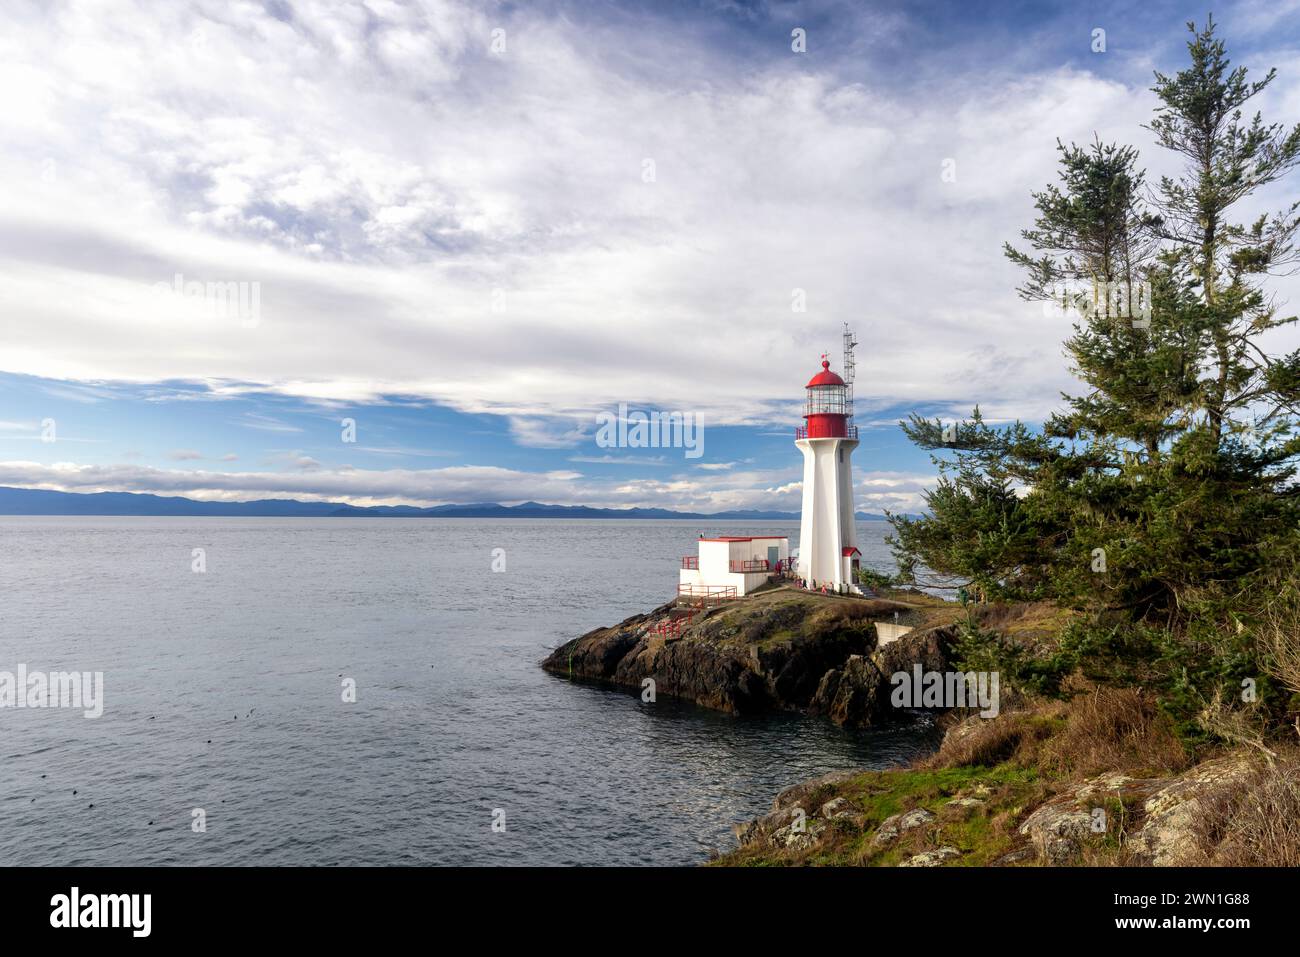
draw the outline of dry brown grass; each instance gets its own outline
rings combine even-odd
[[[1143,776],[1172,774],[1191,766],[1192,758],[1177,739],[1170,721],[1159,712],[1153,700],[1133,689],[1105,688],[1077,683],[1071,689],[1077,693],[1068,702],[1040,699],[1004,703],[1004,710],[997,719],[966,722],[958,732],[948,735],[937,752],[917,763],[918,767],[994,766],[1008,760],[1025,767],[1036,766],[1056,778],[1080,779],[1109,771]]]
[[[1300,695],[1300,602],[1296,601],[1294,588],[1287,588],[1277,603],[1267,611],[1258,630],[1259,641],[1263,651],[1266,671],[1293,695]],[[1300,736],[1300,715],[1294,718],[1294,729]]]
[[[1005,638],[1023,646],[1034,647],[1046,644],[1054,645],[1063,629],[1078,613],[1049,602],[998,603],[978,607],[975,613],[981,627],[997,632]]]
[[[812,630],[832,628],[838,624],[882,617],[889,613],[890,607],[877,602],[855,602],[846,601],[832,604],[813,613],[806,620],[808,628]]]
[[[933,768],[969,766],[994,766],[1012,759],[1022,765],[1030,764],[1039,744],[1051,737],[1056,730],[1054,720],[1065,706],[1056,702],[1043,702],[1032,711],[1004,712],[994,719],[973,721],[956,734],[948,735],[937,752],[922,761],[919,766]]]
[[[1222,690],[1217,690],[1209,698],[1197,716],[1198,725],[1213,736],[1236,745],[1243,745],[1254,749],[1271,762],[1277,757],[1277,753],[1268,743],[1266,725],[1257,705],[1252,705],[1242,708],[1231,706]]]
[[[1193,830],[1201,863],[1214,866],[1273,867],[1300,867],[1300,751],[1292,749],[1279,757],[1273,767],[1260,766],[1245,780],[1225,783],[1200,799],[1193,820]]]
[[[1134,689],[1093,686],[1083,690],[1076,684],[1076,693],[1065,709],[1065,728],[1043,746],[1039,759],[1045,769],[1070,777],[1086,777],[1107,772],[1117,772],[1135,775],[1171,775],[1190,766],[1192,757],[1178,740],[1169,719],[1159,711],[1154,700]]]

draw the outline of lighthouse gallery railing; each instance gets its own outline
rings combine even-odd
[[[831,437],[844,438],[854,440],[858,440],[858,430],[857,426],[847,426],[845,432],[845,436],[813,436],[816,437]],[[806,426],[798,426],[795,430],[795,434],[796,440],[808,438],[808,431]]]

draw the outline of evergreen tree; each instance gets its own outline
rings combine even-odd
[[[1063,304],[1079,313],[1065,348],[1073,373],[1085,387],[1035,432],[1021,423],[994,429],[976,414],[955,429],[914,416],[902,426],[914,443],[935,451],[942,478],[922,519],[894,518],[894,550],[905,575],[923,567],[994,597],[1048,597],[1162,629],[1175,646],[1154,651],[1173,674],[1228,675],[1241,663],[1236,638],[1245,593],[1300,554],[1296,460],[1300,452],[1300,353],[1269,355],[1265,334],[1297,319],[1280,316],[1266,286],[1269,275],[1295,267],[1300,203],[1242,224],[1236,213],[1244,201],[1300,164],[1300,126],[1288,130],[1242,111],[1276,76],[1248,82],[1246,68],[1231,66],[1211,20],[1202,30],[1191,24],[1190,65],[1172,76],[1154,76],[1158,105],[1149,128],[1159,145],[1183,157],[1183,173],[1147,187],[1133,147],[1095,142],[1087,147],[1059,144],[1060,182],[1034,194],[1037,221],[1021,235],[1028,252],[1006,245],[1006,255],[1025,270],[1022,298]]]

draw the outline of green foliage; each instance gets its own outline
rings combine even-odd
[[[1135,148],[1098,141],[1087,147],[1058,143],[1060,180],[1034,195],[1037,218],[1021,235],[1027,252],[1007,245],[1004,252],[1026,272],[1020,296],[1080,309],[1065,347],[1071,370],[1084,388],[1036,431],[1019,422],[997,427],[985,423],[978,409],[956,428],[915,416],[901,426],[914,444],[932,451],[942,474],[923,518],[892,517],[894,553],[904,576],[929,568],[936,583],[967,586],[981,600],[1046,598],[1094,612],[1092,622],[1064,635],[1059,660],[1044,663],[1044,682],[1069,660],[1106,681],[1151,683],[1183,724],[1214,688],[1260,671],[1249,631],[1238,630],[1239,612],[1268,592],[1273,570],[1300,557],[1300,492],[1295,481],[1300,442],[1300,353],[1269,355],[1265,334],[1297,320],[1276,314],[1268,274],[1294,266],[1300,204],[1242,223],[1234,215],[1246,199],[1300,165],[1300,125],[1289,130],[1242,111],[1275,77],[1249,82],[1245,68],[1231,65],[1210,21],[1202,30],[1189,23],[1188,67],[1171,76],[1157,72],[1153,89],[1160,101],[1149,127],[1159,144],[1182,159],[1183,171],[1147,188]],[[1146,289],[1149,315],[1116,311],[1105,293]]]
[[[859,567],[857,571],[857,582],[875,590],[889,589],[900,583],[896,576],[887,575],[868,568]]]
[[[907,569],[915,579],[915,563],[907,562],[910,556],[924,556],[926,565],[942,574],[933,584],[964,584],[986,600],[1034,596],[1036,583],[1031,578],[1031,570],[1041,563],[1039,529],[1004,476],[990,474],[963,460],[941,474],[937,487],[927,495],[928,518],[891,517],[895,535],[889,541],[901,568]]]
[[[998,672],[1001,687],[1035,694],[1055,696],[1061,694],[1061,684],[1071,671],[1075,663],[1074,658],[1058,653],[1039,655],[993,631],[981,628],[971,617],[959,626],[958,638],[953,643],[952,655],[959,671]]]
[[[1103,684],[1146,688],[1156,693],[1163,711],[1171,716],[1180,735],[1194,741],[1206,736],[1195,720],[1208,701],[1224,689],[1241,689],[1243,679],[1255,679],[1263,712],[1279,717],[1287,703],[1261,674],[1253,642],[1247,630],[1237,633],[1217,626],[1202,618],[1192,618],[1186,627],[1178,631],[1121,615],[1108,615],[1090,620],[1072,622],[1063,633],[1054,657],[1058,666],[1078,671],[1088,679]]]

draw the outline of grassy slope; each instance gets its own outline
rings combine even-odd
[[[1180,739],[1152,696],[1137,689],[1097,686],[1077,676],[1067,684],[1068,700],[1021,697],[1004,691],[1002,713],[992,721],[950,712],[948,733],[938,752],[905,768],[868,772],[793,788],[778,798],[774,808],[802,807],[807,815],[806,837],[792,837],[780,812],[747,843],[711,862],[723,866],[895,866],[923,852],[952,848],[944,866],[1031,865],[1048,861],[1089,865],[1180,863],[1238,866],[1300,866],[1300,748],[1282,742],[1266,762],[1255,749],[1222,745],[1192,747]],[[1045,603],[974,608],[979,624],[1023,645],[1050,648],[1073,614]],[[1041,824],[1094,813],[1105,809],[1105,831],[1070,832],[1074,845],[1067,859],[1056,859],[1050,849],[1055,831]],[[906,592],[885,596],[907,602],[918,627],[950,623],[965,614],[951,604]],[[874,840],[886,820],[921,808],[934,816],[890,839]],[[1020,833],[1028,819],[1031,835]]]
[[[830,821],[813,847],[774,847],[759,841],[722,856],[714,863],[735,866],[805,865],[854,866],[892,866],[919,852],[950,846],[961,852],[951,865],[977,866],[994,864],[1010,852],[1027,850],[1031,842],[1017,830],[1032,810],[1092,775],[1120,771],[1137,777],[1167,775],[1189,763],[1181,747],[1148,711],[1139,722],[1150,740],[1123,757],[1096,740],[1114,731],[1102,725],[1084,703],[1035,702],[1028,708],[974,726],[974,733],[953,744],[952,735],[938,754],[908,768],[869,772],[815,789],[801,803],[817,821],[817,809],[834,798],[845,798],[862,819]],[[936,819],[882,846],[871,840],[886,817],[919,808],[933,812]],[[1084,859],[1091,863],[1127,863],[1118,829],[1088,840]],[[1135,810],[1105,798],[1099,802],[1117,822],[1134,817]],[[1115,700],[1115,708],[1131,708],[1136,699]],[[953,804],[956,799],[972,799],[979,803]]]

